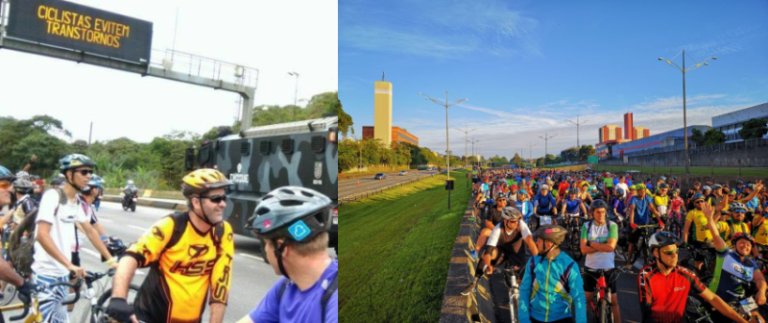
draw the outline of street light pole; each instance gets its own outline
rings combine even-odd
[[[448,98],[448,91],[446,91],[446,99],[444,104],[437,101],[437,100],[433,99],[426,94],[419,92],[418,95],[425,95],[426,99],[431,101],[439,105],[444,105],[446,109],[446,162],[447,171],[446,173],[447,177],[447,181],[450,180],[450,163],[449,156],[450,158],[449,137],[449,107],[457,104],[464,101],[466,101],[469,99],[461,99],[451,103],[449,103]],[[450,210],[450,190],[448,190],[448,210]]]
[[[465,133],[465,168],[468,164],[467,155],[467,144],[468,140],[467,139],[468,133],[472,132],[478,129],[474,128],[470,130],[469,131],[468,126],[466,130],[459,129],[461,128],[456,128],[456,130],[458,130],[461,132]]]
[[[546,133],[545,134],[543,137],[541,136],[538,137],[541,138],[545,140],[545,156],[544,154],[545,166],[546,164],[547,158],[546,160],[547,154],[547,144],[548,140],[555,137],[557,135],[555,134],[551,136],[547,136],[549,135]]]
[[[297,120],[296,119],[297,98],[297,94],[298,84],[299,73],[295,72],[289,72],[288,74],[292,76],[295,76],[295,94],[293,112],[293,121]]]
[[[534,144],[530,144],[530,143],[526,145],[529,149],[529,159],[533,160],[532,159],[532,147],[536,145]]]
[[[690,174],[689,168],[690,162],[688,139],[687,119],[686,106],[686,91],[685,78],[686,72],[694,70],[702,66],[707,66],[709,65],[706,61],[710,59],[717,60],[717,57],[711,57],[704,60],[703,62],[699,63],[694,60],[696,62],[695,66],[688,69],[685,68],[685,50],[682,50],[683,60],[683,64],[682,68],[677,65],[670,60],[665,59],[661,57],[657,59],[661,61],[666,61],[669,65],[674,67],[681,71],[683,75],[683,102],[684,124],[684,132],[685,154],[685,166],[686,174]]]
[[[477,164],[475,165],[479,166],[477,155],[475,152],[474,144],[480,141],[481,140],[476,140],[472,139],[474,140],[470,141],[472,144],[472,155],[476,160],[476,162],[472,164]]]
[[[577,114],[576,122],[566,119],[566,121],[577,126],[577,147],[581,148],[580,147],[579,138],[579,129],[580,125],[587,123],[590,120],[585,120],[585,121],[580,123],[579,121],[579,117]]]

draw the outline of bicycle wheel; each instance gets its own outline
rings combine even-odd
[[[111,287],[104,291],[98,299],[95,306],[91,306],[84,313],[81,320],[78,322],[87,323],[106,323],[110,321],[106,313],[106,309],[108,305],[108,301],[111,297],[112,291]],[[135,299],[139,292],[139,286],[131,283],[127,297],[128,305],[133,305]]]
[[[574,225],[574,229],[572,231],[572,241],[574,261],[578,261],[582,259],[583,255],[580,249],[580,230],[578,226],[578,221],[576,221]]]
[[[8,282],[2,292],[4,294],[2,299],[0,299],[0,306],[4,306],[10,304],[16,297],[17,291],[15,286],[9,283]]]
[[[609,304],[607,299],[604,298],[599,301],[598,310],[599,315],[598,320],[599,323],[611,323],[613,322],[611,305]]]

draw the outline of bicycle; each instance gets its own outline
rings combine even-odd
[[[651,263],[655,260],[653,255],[648,244],[648,241],[654,230],[660,226],[657,224],[649,224],[647,225],[638,225],[636,230],[641,230],[641,236],[638,240],[635,246],[636,247],[632,255],[626,255],[625,259],[630,259],[630,263],[629,261],[628,264],[633,264],[638,258],[634,256],[642,257],[645,266]]]
[[[687,247],[688,255],[679,262],[684,267],[691,270],[699,276],[702,283],[708,286],[714,275],[713,266],[716,262],[716,255],[713,245],[711,248],[706,241],[707,247],[695,248],[690,245]],[[695,268],[695,258],[700,258],[702,255],[704,259],[702,269]]]
[[[109,322],[109,318],[106,313],[108,302],[112,294],[112,287],[104,289],[106,286],[97,282],[104,277],[113,277],[116,271],[111,268],[104,272],[93,272],[87,271],[84,280],[87,288],[84,297],[90,301],[90,306],[85,310],[79,322],[98,323],[105,322]],[[131,307],[135,298],[139,292],[139,286],[134,284],[130,284],[128,294],[126,298]],[[93,288],[95,282],[98,287],[98,292]]]
[[[509,290],[510,312],[511,323],[519,323],[519,318],[518,314],[519,308],[519,293],[520,287],[518,281],[518,277],[522,277],[525,269],[524,266],[519,268],[515,267],[511,268],[508,267],[508,263],[505,262],[505,268],[501,269],[497,268],[494,269],[495,272],[501,272],[504,276],[503,282]]]
[[[80,294],[78,290],[81,284],[81,280],[78,280],[76,283],[60,282],[44,286],[37,286],[35,291],[30,296],[30,302],[26,303],[18,303],[10,305],[0,306],[0,315],[4,312],[23,309],[22,314],[8,318],[12,321],[18,321],[23,319],[23,322],[28,323],[36,323],[43,322],[42,314],[39,309],[39,303],[37,295],[47,289],[60,286],[66,286],[75,290],[74,297],[73,299],[62,302],[62,305],[66,305],[76,303],[79,299]]]
[[[592,304],[592,311],[596,314],[596,323],[606,323],[613,322],[612,304],[610,296],[612,291],[608,286],[617,280],[620,275],[621,270],[615,268],[610,270],[614,270],[609,283],[604,273],[609,270],[604,269],[594,270],[586,268],[581,268],[582,275],[586,274],[596,279],[597,281],[594,292],[594,298]]]
[[[572,214],[566,214],[564,217],[565,225],[567,229],[567,239],[568,246],[573,252],[574,260],[579,261],[583,256],[580,249],[581,229],[583,222],[587,218],[583,218],[577,213]]]

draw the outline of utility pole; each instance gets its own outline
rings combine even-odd
[[[555,134],[551,136],[547,136],[549,135],[546,133],[545,134],[543,137],[541,136],[538,137],[541,138],[545,140],[545,156],[544,154],[545,166],[546,164],[547,158],[546,160],[547,154],[547,144],[548,140],[553,138],[557,135]]]
[[[529,159],[532,159],[532,147],[536,145],[534,144],[530,144],[530,143],[526,145],[529,149]]]
[[[458,130],[461,132],[465,133],[465,158],[465,168],[468,164],[467,155],[468,141],[467,139],[468,133],[478,130],[475,128],[470,130],[469,131],[468,126],[466,130],[459,129],[461,128],[456,128],[456,130]]]
[[[293,115],[293,121],[296,121],[296,117],[297,99],[297,93],[298,85],[299,73],[295,72],[288,72],[288,74],[295,77],[295,94],[294,98]]]
[[[475,149],[474,147],[475,143],[481,142],[479,141],[481,140],[476,140],[472,139],[474,140],[470,141],[472,144],[472,155],[476,160],[475,164],[478,166],[479,166],[479,158],[475,157],[478,155],[475,153]]]
[[[567,119],[564,121],[566,121],[577,126],[577,147],[581,148],[580,147],[579,138],[579,129],[580,125],[587,123],[589,120],[589,119],[582,122],[579,122],[579,117],[577,114],[576,122]]]
[[[425,95],[426,99],[431,101],[439,105],[444,105],[446,110],[446,163],[447,171],[446,173],[447,177],[447,181],[450,180],[450,163],[449,156],[450,158],[449,137],[449,113],[448,111],[450,106],[455,105],[461,102],[469,100],[467,99],[461,99],[451,103],[449,103],[448,98],[448,91],[446,91],[446,99],[444,104],[437,101],[437,100],[433,99],[427,95],[420,92],[417,94],[421,95]],[[450,190],[448,190],[448,210],[450,210]]]

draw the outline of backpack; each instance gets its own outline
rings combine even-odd
[[[34,259],[34,243],[36,240],[35,234],[36,224],[36,217],[39,209],[35,207],[23,218],[9,238],[9,252],[10,258],[15,269],[24,275],[32,274],[31,266]],[[59,196],[59,202],[54,211],[54,217],[56,217],[60,206],[67,204],[67,197],[62,188],[56,189]],[[22,240],[26,235],[26,241]]]
[[[333,279],[331,283],[327,289],[326,289],[321,298],[321,302],[322,318],[324,322],[326,314],[326,309],[328,302],[332,296],[338,289],[338,273]],[[284,293],[287,287],[291,280],[285,279],[283,284],[280,287],[278,294],[278,300],[281,300]]]

